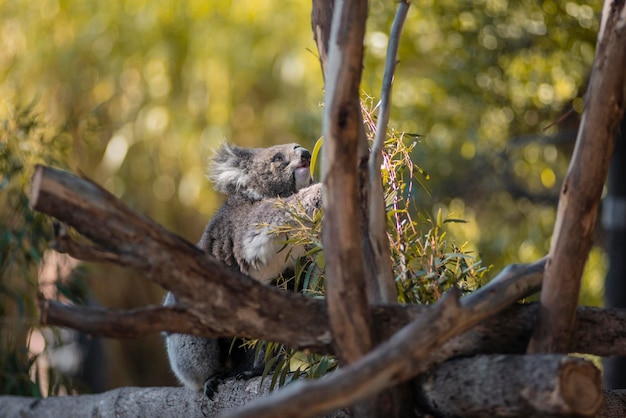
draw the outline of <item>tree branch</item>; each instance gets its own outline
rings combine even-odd
[[[326,295],[329,319],[338,356],[344,364],[352,363],[369,351],[373,343],[370,328],[370,316],[364,279],[365,275],[363,251],[360,242],[354,238],[360,236],[361,216],[359,211],[357,163],[357,153],[361,124],[359,93],[363,53],[363,41],[367,11],[367,0],[349,1],[338,0],[335,5],[329,44],[329,59],[327,68],[324,122],[324,155],[322,173],[324,188],[324,217],[322,237],[326,261]]]
[[[263,334],[270,340],[287,344],[304,336],[313,347],[328,344],[332,341],[327,329],[316,326],[318,318],[326,316],[324,304],[300,295],[265,286],[242,274],[234,271],[181,238],[169,232],[153,221],[132,211],[114,196],[94,183],[63,171],[37,165],[33,181],[31,199],[31,206],[35,209],[53,216],[73,227],[80,233],[113,254],[119,263],[137,270],[165,288],[176,293],[182,303],[204,325],[210,329],[218,324],[224,333],[239,332],[241,337],[250,337]],[[296,313],[301,322],[285,321],[285,312]]]
[[[382,152],[387,135],[387,127],[389,119],[392,84],[395,72],[400,36],[410,3],[404,0],[400,0],[392,27],[388,44],[385,71],[383,76],[379,109],[375,136],[369,156],[368,168],[369,182],[369,221],[370,239],[374,255],[374,262],[377,266],[377,280],[382,302],[392,302],[397,300],[397,288],[392,274],[391,255],[387,233],[387,218],[381,178]]]
[[[369,183],[368,172],[369,148],[365,132],[361,113],[359,113],[358,132],[357,164],[359,189],[359,203],[361,230],[360,236],[365,265],[364,276],[368,300],[370,303],[395,302],[396,289],[391,272],[390,262],[385,260],[384,251],[388,243],[386,233],[381,234],[370,228],[370,218],[369,201],[372,195],[378,195],[382,203],[383,195],[379,187],[376,192],[372,191]],[[324,79],[327,79],[328,55],[334,4],[333,0],[313,0],[312,5],[311,24],[318,51]],[[382,264],[376,263],[379,258],[384,259]],[[383,224],[384,228],[385,220],[381,217]],[[378,233],[379,237],[374,238]]]
[[[311,20],[313,36],[318,50],[320,63],[322,71],[322,75],[324,79],[326,78],[329,43],[330,36],[334,2],[331,0],[312,0],[312,7]]]
[[[198,318],[182,307],[149,306],[125,311],[63,304],[58,302],[47,300],[39,300],[40,320],[42,325],[62,325],[90,335],[102,335],[114,338],[133,338],[164,331],[207,336],[216,338],[224,335],[224,327],[219,327],[212,332],[208,326],[203,325]]]
[[[581,276],[592,244],[599,202],[613,151],[616,131],[626,106],[626,48],[626,16],[624,0],[607,1],[587,94],[585,106],[573,157],[562,187],[541,300],[541,306],[538,323],[528,349],[529,353],[550,352],[566,352],[575,320],[575,311],[579,296]]]
[[[211,337],[230,337],[242,334],[241,330],[224,331],[233,327],[218,327],[201,324],[193,315],[181,307],[147,307],[125,311],[61,304],[51,300],[41,305],[42,325],[52,325],[69,327],[90,335],[118,338],[130,338],[153,334],[163,331],[187,333]],[[437,355],[443,360],[451,357],[475,355],[482,353],[524,353],[537,317],[538,303],[514,306],[499,315],[479,324],[460,336],[453,338],[441,348]],[[626,356],[626,314],[625,310],[578,307],[577,320],[569,352],[590,354],[604,357],[615,356]],[[420,305],[395,305],[375,305],[372,310],[376,335],[379,340],[388,339],[403,326],[420,316],[427,308]],[[324,354],[334,352],[329,344],[311,345],[306,334],[306,324],[300,324],[303,329],[302,337],[289,342],[289,346],[298,349],[308,349],[314,352]],[[329,329],[327,317],[319,318],[319,329]],[[252,337],[265,340],[266,332]]]

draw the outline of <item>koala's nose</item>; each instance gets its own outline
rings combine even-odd
[[[301,161],[304,162],[310,163],[311,159],[311,154],[307,149],[303,148],[299,148]]]

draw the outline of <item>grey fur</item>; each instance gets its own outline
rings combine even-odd
[[[206,227],[197,246],[227,265],[267,284],[285,271],[294,267],[296,259],[304,254],[304,248],[285,245],[286,236],[272,232],[272,226],[286,225],[291,221],[291,215],[277,203],[280,199],[288,206],[302,205],[309,214],[321,206],[321,184],[312,185],[309,173],[310,152],[297,144],[279,145],[267,148],[243,148],[225,144],[215,153],[211,161],[209,178],[214,184],[215,188],[227,196],[226,201]],[[203,389],[210,398],[223,377],[233,371],[241,376],[247,376],[245,368],[259,367],[258,361],[246,355],[240,359],[233,358],[229,369],[226,365],[230,339],[218,340],[180,334],[171,334],[165,337],[170,366],[182,384],[196,391]],[[168,292],[163,305],[171,305],[177,302],[175,296]]]

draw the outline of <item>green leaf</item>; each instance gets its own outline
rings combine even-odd
[[[310,171],[311,177],[315,179],[315,169],[317,162],[318,156],[323,144],[323,137],[320,137],[316,142],[313,149],[311,157]]]

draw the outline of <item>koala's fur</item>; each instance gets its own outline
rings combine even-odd
[[[291,221],[291,217],[278,203],[279,198],[286,205],[301,205],[309,214],[321,206],[321,184],[312,185],[309,170],[311,156],[308,150],[296,144],[279,145],[267,148],[244,148],[224,144],[211,160],[209,177],[216,189],[226,195],[226,201],[206,227],[198,246],[227,265],[267,284],[285,271],[293,268],[297,258],[303,256],[304,248],[285,246],[286,236],[272,232],[272,226],[285,225]],[[213,339],[181,334],[169,334],[166,338],[167,351],[171,367],[181,383],[197,391],[203,389],[207,396],[212,397],[223,377],[234,375],[241,377],[251,377],[260,373],[263,366],[251,353],[246,353],[231,343],[232,339]],[[168,293],[163,305],[171,305],[178,302],[173,294]],[[229,367],[226,366],[231,345],[233,346]]]

